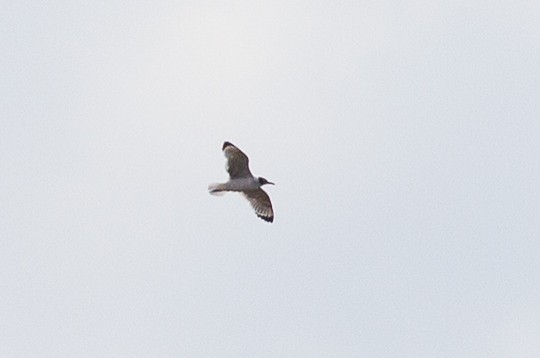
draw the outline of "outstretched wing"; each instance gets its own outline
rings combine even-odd
[[[242,192],[242,193],[250,203],[256,214],[260,218],[268,222],[273,222],[274,216],[272,205],[270,199],[268,195],[265,191],[261,189],[246,191]]]
[[[230,142],[225,142],[223,145],[223,150],[224,154],[227,159],[226,169],[231,179],[238,178],[246,177],[250,177],[251,173],[249,169],[249,160],[247,156],[239,149]]]

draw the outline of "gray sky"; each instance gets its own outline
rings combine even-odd
[[[523,1],[365,1],[161,1],[14,1],[1,4],[0,56],[0,357],[536,357],[540,349],[540,4]],[[228,139],[250,155],[252,171],[278,184],[268,188],[277,217],[272,225],[257,219],[246,201],[235,193],[216,198],[207,194],[208,183],[227,179],[220,145]]]

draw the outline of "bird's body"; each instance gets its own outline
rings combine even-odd
[[[251,204],[258,217],[269,222],[273,222],[274,215],[271,202],[267,193],[260,186],[267,184],[274,184],[261,177],[256,177],[252,175],[249,169],[249,159],[241,150],[229,142],[223,143],[223,151],[227,159],[227,164],[226,168],[230,177],[228,181],[223,183],[210,184],[208,188],[210,194],[219,195],[228,191],[241,192]]]
[[[231,179],[225,183],[211,184],[209,187],[210,193],[213,194],[220,191],[225,191],[242,192],[246,190],[257,190],[260,186],[259,182],[254,178],[234,178],[236,179]]]

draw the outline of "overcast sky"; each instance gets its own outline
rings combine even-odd
[[[0,357],[538,357],[540,342],[540,5],[531,1],[127,1],[10,1],[0,5]],[[257,218],[244,198],[234,193],[219,197],[208,195],[207,184],[227,180],[221,146],[227,139],[250,156],[252,172],[276,183],[267,189],[276,211],[273,225]]]

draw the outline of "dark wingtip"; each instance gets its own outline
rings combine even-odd
[[[268,222],[272,223],[274,218],[273,216],[269,217],[265,217],[260,215],[257,215],[258,217],[267,222]]]
[[[233,147],[235,146],[231,143],[227,141],[225,141],[223,145],[222,150],[223,150],[229,146],[233,146]]]

